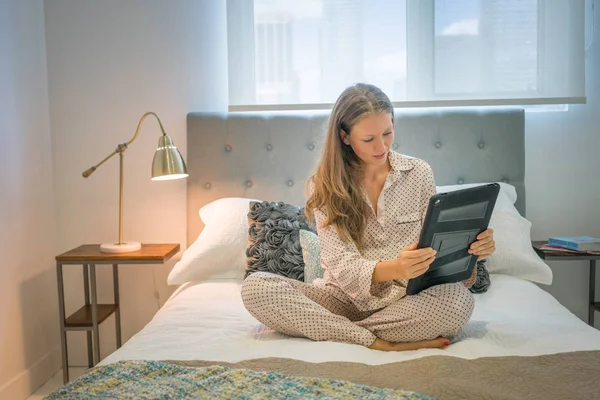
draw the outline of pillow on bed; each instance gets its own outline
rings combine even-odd
[[[302,250],[302,255],[305,266],[304,269],[304,282],[311,284],[315,279],[323,277],[324,271],[320,262],[320,250],[318,236],[311,231],[304,230],[300,230],[299,235],[300,243]]]
[[[255,272],[260,271],[274,273],[298,280],[304,281],[304,264],[299,237],[299,230],[313,230],[304,213],[304,209],[284,202],[264,202],[251,202],[248,214],[248,246],[246,252],[246,277]]]
[[[515,187],[499,181],[501,188],[489,225],[494,231],[494,237],[496,244],[496,251],[486,260],[486,267],[489,273],[510,275],[534,282],[548,285],[552,283],[553,274],[550,268],[535,252],[532,247],[530,234],[531,222],[521,216],[514,206],[517,198]],[[481,185],[485,183],[443,186],[437,186],[437,192],[446,192]]]
[[[488,259],[486,265],[490,273],[510,275],[531,281],[547,285],[552,283],[553,276],[551,268],[532,249],[530,232],[532,223],[516,212],[499,210],[493,212],[490,222],[490,227],[494,229],[494,235],[496,243],[496,250]]]
[[[480,294],[478,293],[483,293],[487,291],[491,283],[489,276],[489,272],[487,271],[486,264],[487,260],[478,260],[476,264],[477,271],[476,282],[468,289],[473,293]]]
[[[223,198],[214,201],[202,207],[199,211],[199,215],[205,226],[195,242],[185,250],[180,261],[176,263],[174,267],[169,274],[167,281],[169,285],[176,285],[183,284],[189,281],[198,281],[212,279],[243,279],[248,233],[248,227],[247,216],[250,202],[260,200],[245,198]]]

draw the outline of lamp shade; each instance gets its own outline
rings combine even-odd
[[[178,179],[187,177],[188,175],[186,166],[182,156],[179,151],[173,143],[172,139],[167,135],[162,135],[159,139],[158,147],[155,153],[152,165],[152,180],[163,180]]]

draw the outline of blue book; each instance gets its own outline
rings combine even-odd
[[[548,241],[548,245],[552,246],[561,247],[578,251],[600,251],[600,239],[598,238],[586,236],[579,236],[577,237],[551,237]]]

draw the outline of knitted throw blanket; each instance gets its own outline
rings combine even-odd
[[[434,398],[405,390],[380,388],[338,380],[290,376],[276,372],[259,372],[247,369],[236,369],[224,366],[194,367],[177,365],[158,361],[123,361],[99,367],[67,384],[45,398],[49,400],[60,399],[228,399],[378,399],[429,400]]]

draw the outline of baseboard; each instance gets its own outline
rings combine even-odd
[[[11,400],[24,400],[32,394],[60,370],[61,366],[61,357],[60,350],[57,349],[48,353],[37,361],[31,367],[17,375],[16,377],[0,387],[0,399]]]

